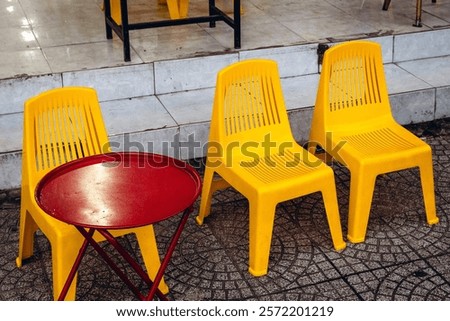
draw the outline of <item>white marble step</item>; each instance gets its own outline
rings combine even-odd
[[[0,190],[20,187],[20,160],[22,141],[23,101],[47,89],[64,86],[91,86],[97,90],[110,139],[115,149],[135,149],[158,152],[185,159],[203,156],[209,131],[209,123],[217,71],[235,61],[253,58],[269,58],[278,62],[285,100],[295,138],[299,141],[305,141],[308,136],[311,116],[318,84],[317,43],[263,49],[247,50],[226,54],[161,61],[153,63],[76,71],[0,80],[0,133]],[[450,28],[436,31],[370,38],[382,44],[386,75],[393,113],[397,120],[403,124],[423,122],[450,116]]]

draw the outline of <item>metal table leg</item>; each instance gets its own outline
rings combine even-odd
[[[83,235],[85,239],[64,286],[58,299],[60,301],[64,300],[67,293],[72,283],[79,266],[89,244],[94,248],[105,261],[140,300],[152,300],[156,294],[160,300],[168,300],[168,298],[160,291],[158,287],[171,258],[188,218],[193,209],[191,206],[183,212],[181,219],[175,232],[171,240],[167,251],[164,257],[157,274],[152,282],[147,273],[143,269],[113,236],[108,230],[102,229],[90,228],[88,231],[83,227],[76,226],[77,230]],[[95,232],[100,233],[118,252],[122,257],[142,279],[149,287],[149,292],[145,295],[141,293],[139,289],[135,286],[121,269],[117,265],[98,243],[94,240],[93,236]]]

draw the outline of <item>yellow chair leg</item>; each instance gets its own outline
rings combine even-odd
[[[189,8],[189,0],[158,0],[158,5],[167,5],[169,13],[171,19],[175,19],[186,18],[188,14]],[[111,17],[118,25],[122,25],[121,14],[120,0],[110,0],[111,10]],[[104,10],[103,4],[101,9]]]
[[[263,196],[258,200],[249,200],[249,272],[254,276],[261,276],[267,274],[269,258],[275,214],[276,204],[262,200]]]
[[[148,239],[155,239],[155,236],[153,226],[147,226],[137,229],[135,229],[135,233],[140,249],[143,260],[148,274],[150,279],[154,280],[160,267],[159,254],[156,242],[149,242]],[[158,287],[161,292],[165,294],[169,293],[169,289],[163,278],[160,283],[159,287]]]
[[[421,182],[422,189],[424,201],[427,223],[431,225],[439,223],[439,219],[436,213],[435,196],[434,185],[433,168],[432,164],[431,151],[430,153],[430,157],[426,160],[419,166]]]
[[[189,5],[189,0],[166,0],[169,12],[169,14],[171,19],[175,19],[186,18],[188,13]]]
[[[111,10],[111,16],[114,21],[119,25],[121,25],[122,24],[120,0],[110,0]]]
[[[360,170],[358,173],[351,173],[350,192],[348,224],[348,240],[353,243],[357,243],[364,242],[369,218],[376,177],[370,175],[365,171]]]
[[[328,179],[326,179],[327,185],[322,188],[322,195],[326,214],[329,227],[334,248],[338,251],[342,250],[346,248],[346,244],[343,238],[341,225],[338,204],[336,191],[334,187],[335,186],[334,179],[334,175],[332,171]]]
[[[178,0],[167,0],[167,4],[169,13],[171,19],[179,19],[180,17],[179,7],[178,4]]]
[[[200,208],[196,220],[199,225],[203,225],[203,220],[208,216],[211,209],[211,201],[213,192],[212,187],[214,175],[214,171],[206,166],[205,173],[203,176],[203,181],[202,194],[200,204]]]
[[[81,234],[78,236],[73,236],[70,238],[65,238],[51,243],[52,249],[52,262],[53,284],[53,290],[54,300],[58,300],[60,294],[63,288],[74,263],[79,252],[79,250],[84,240]],[[67,301],[74,301],[76,297],[76,286],[78,273],[76,273],[65,299]]]
[[[210,212],[213,191],[212,188],[213,183],[214,171],[210,168],[206,166],[203,180],[203,184],[202,188],[201,201],[198,215],[196,218],[197,223],[202,226],[204,218],[208,216]]]
[[[178,2],[180,18],[186,18],[188,14],[189,6],[189,0],[178,0]]]
[[[203,180],[203,184],[199,214],[196,219],[197,223],[202,226],[204,218],[208,216],[210,212],[212,197],[215,192],[230,187],[230,184],[223,179],[219,178],[220,179],[214,179],[215,171],[210,168],[206,167],[204,176]]]
[[[21,208],[20,220],[19,243],[19,249],[18,256],[16,259],[16,264],[19,268],[23,266],[22,265],[23,260],[33,255],[34,247],[34,235],[38,228],[36,224],[30,214],[25,210],[23,206]]]

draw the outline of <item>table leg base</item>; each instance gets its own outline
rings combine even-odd
[[[162,293],[158,287],[162,279],[169,262],[189,216],[193,209],[192,207],[184,211],[184,212],[177,228],[169,244],[168,250],[162,261],[159,269],[153,281],[149,277],[147,273],[142,268],[132,257],[127,251],[112,235],[107,229],[91,228],[87,231],[85,228],[76,226],[79,232],[83,235],[85,239],[64,286],[58,300],[63,301],[72,283],[79,266],[89,244],[94,248],[105,261],[140,300],[153,300],[155,295],[161,300],[168,300],[167,296]],[[115,249],[122,257],[133,269],[149,287],[149,292],[145,295],[136,287],[99,244],[94,240],[93,236],[96,231],[100,233]]]

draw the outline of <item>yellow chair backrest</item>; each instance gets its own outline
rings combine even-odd
[[[108,152],[110,148],[95,90],[90,88],[68,87],[47,91],[25,102],[23,152],[23,174],[28,176],[28,182],[33,185],[53,168],[70,161],[83,157]]]
[[[285,108],[276,62],[268,60],[253,59],[241,62],[238,67],[236,65],[227,67],[220,71],[217,80],[210,134],[210,143],[219,142],[223,147],[252,142],[257,143],[251,148],[256,152],[264,147],[260,144],[266,140],[269,133],[271,142],[292,141],[292,136],[289,122]],[[225,148],[224,156],[229,149]]]
[[[332,130],[341,128],[349,123],[365,122],[369,118],[373,120],[379,117],[388,117],[392,118],[384,72],[380,45],[374,42],[362,41],[354,41],[344,46],[338,46],[328,49],[325,53],[327,57],[324,61],[317,97],[316,108],[320,109],[326,130]]]

